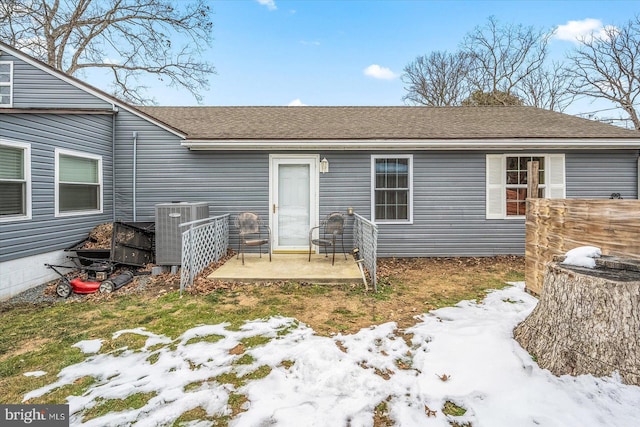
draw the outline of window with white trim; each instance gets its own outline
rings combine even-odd
[[[13,102],[13,62],[0,61],[0,107],[12,107]]]
[[[486,219],[524,218],[526,211],[527,181],[527,164],[531,161],[539,162],[538,189],[538,198],[565,198],[565,161],[564,154],[545,155],[541,154],[497,154],[486,156]]]
[[[374,222],[391,223],[403,223],[412,222],[412,176],[413,172],[412,163],[413,157],[409,155],[383,156],[373,155],[372,160],[372,218]]]
[[[56,181],[55,212],[57,216],[93,213],[102,213],[102,156],[57,149],[55,171]]]
[[[0,222],[27,219],[31,219],[31,182],[30,163],[31,151],[30,144],[1,140],[0,142]]]

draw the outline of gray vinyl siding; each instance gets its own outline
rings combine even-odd
[[[485,181],[486,153],[470,152],[414,152],[414,220],[412,225],[380,224],[379,255],[404,257],[423,256],[484,256],[514,254],[523,256],[525,235],[524,219],[486,220],[485,215]],[[612,192],[620,193],[625,198],[637,198],[637,150],[618,151],[566,152],[565,157],[566,193],[567,198],[609,198]]]
[[[608,199],[612,193],[620,193],[624,199],[637,199],[638,179],[637,168],[638,150],[629,150],[628,151],[590,152],[573,152],[566,154],[566,179],[567,183],[566,192],[567,198]]]
[[[413,154],[413,223],[379,224],[378,255],[384,257],[489,256],[499,254],[519,254],[524,252],[524,234],[523,221],[490,221],[485,218],[485,153],[477,152],[423,152],[375,153],[381,155]],[[327,182],[326,190],[322,192],[322,175],[321,182],[321,214],[333,210],[344,210],[350,206],[363,216],[371,219],[371,153],[332,153],[325,156],[331,161],[331,171],[328,175],[336,174]]]
[[[13,108],[71,108],[110,109],[111,104],[83,90],[21,60],[3,51],[0,61],[13,61]]]
[[[408,257],[477,256],[489,256],[499,254],[511,254],[523,252],[524,245],[519,236],[523,229],[521,221],[492,221],[485,218],[485,152],[419,152],[413,154],[413,224],[379,224],[378,255],[383,256]]]
[[[94,225],[112,220],[111,116],[55,115],[6,115],[1,116],[0,138],[31,143],[32,150],[33,220],[0,224],[2,239],[0,261],[63,248],[83,238]],[[209,202],[211,215],[252,211],[259,213],[268,221],[269,209],[269,152],[226,152],[192,151],[180,145],[180,138],[122,109],[116,117],[116,200],[115,219],[133,221],[132,185],[133,151],[133,131],[137,132],[137,221],[154,221],[154,205],[172,201]],[[485,220],[485,152],[401,152],[413,155],[413,224],[379,224],[378,256],[412,257],[417,256],[483,256],[524,253],[524,223],[523,219]],[[103,180],[104,214],[61,218],[53,218],[53,171],[55,146],[103,155]],[[602,152],[568,152],[565,159],[567,198],[608,198],[613,191],[625,198],[637,198],[637,150]],[[345,212],[348,207],[371,219],[371,154],[366,152],[340,152],[315,153],[330,160],[330,172],[319,176],[320,217],[334,211]],[[344,244],[350,250],[352,218],[348,218],[348,229]],[[232,226],[231,244],[234,248],[238,239]]]
[[[133,220],[133,160],[134,131],[137,135],[136,204],[136,221],[153,221],[155,214],[154,204],[176,201],[200,202],[209,201],[215,186],[212,182],[213,177],[219,180],[220,174],[209,170],[215,166],[206,162],[207,156],[203,157],[181,146],[181,139],[169,132],[126,111],[122,110],[118,113],[116,131],[116,218],[127,221]],[[233,165],[218,164],[217,167],[233,167]],[[227,173],[226,178],[233,179]]]
[[[0,114],[0,139],[28,143],[31,148],[32,219],[0,222],[0,262],[32,255],[63,249],[84,238],[95,225],[112,220],[112,199],[111,182],[113,163],[111,158],[112,122],[111,116],[80,115]],[[103,214],[94,214],[65,217],[55,217],[54,198],[55,181],[54,172],[56,147],[102,156],[103,176]]]
[[[252,211],[262,215],[268,222],[269,184],[269,153],[229,152],[222,153],[202,151],[192,151],[180,145],[180,138],[126,111],[118,113],[116,163],[116,218],[125,221],[133,221],[133,132],[137,132],[136,205],[136,221],[155,221],[155,204],[177,201],[192,202],[208,202],[210,215],[235,214],[242,211]],[[231,227],[231,243],[234,248],[237,243],[237,235]]]
[[[524,219],[486,220],[485,183],[486,152],[436,152],[424,151],[396,153],[413,155],[413,224],[379,224],[378,254],[383,257],[456,256],[485,256],[513,254],[524,255]],[[124,123],[119,126],[119,131],[129,134],[129,141],[118,143],[118,216],[131,221],[131,131],[138,130],[137,221],[154,221],[154,204],[173,201],[209,202],[211,215],[255,211],[268,220],[269,210],[269,152],[224,152],[192,151],[180,146],[178,138],[155,127],[138,122],[133,115],[128,121],[120,115]],[[578,198],[609,197],[611,192],[619,192],[626,198],[637,198],[637,150],[566,153],[567,197]],[[371,218],[371,152],[316,152],[330,161],[330,172],[319,176],[320,217],[334,211],[345,212],[349,206],[364,217]],[[350,249],[352,219],[348,217],[348,229],[344,244]],[[237,240],[232,226],[231,243],[234,248]]]

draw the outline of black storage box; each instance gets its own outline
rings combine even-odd
[[[114,222],[111,251],[111,261],[115,263],[140,267],[154,262],[155,244],[155,222]]]

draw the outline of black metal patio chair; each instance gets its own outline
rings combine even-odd
[[[272,258],[271,241],[271,232],[269,226],[263,222],[259,215],[251,212],[244,212],[237,215],[235,219],[235,226],[238,230],[239,235],[238,252],[238,258],[242,253],[242,263],[244,266],[244,255],[246,246],[259,246],[260,252],[260,258],[262,255],[262,245],[268,245],[269,260],[271,263]]]
[[[332,261],[333,266],[335,262],[335,251],[337,244],[337,242],[339,236],[343,252],[346,261],[347,257],[344,247],[344,228],[345,218],[343,214],[339,212],[333,212],[326,216],[320,223],[320,225],[312,228],[309,233],[309,263],[311,260],[311,255],[313,246],[324,247],[325,251],[325,257],[328,257],[328,248],[331,247],[333,256]],[[316,229],[318,230],[318,237],[314,238],[313,234]]]

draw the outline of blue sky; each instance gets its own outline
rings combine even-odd
[[[465,34],[476,26],[485,24],[489,16],[493,15],[501,22],[509,22],[550,29],[560,26],[567,40],[585,28],[621,24],[640,11],[640,2],[620,1],[514,1],[341,0],[223,0],[210,2],[214,13],[213,45],[207,52],[208,59],[216,66],[217,74],[210,77],[210,90],[204,93],[203,105],[287,105],[291,104],[320,105],[403,105],[402,97],[405,92],[399,77],[404,66],[417,56],[436,50],[455,50]],[[157,87],[152,93],[160,105],[195,105],[195,101],[187,92]],[[571,41],[557,38],[550,43],[553,55],[560,58],[574,45]],[[600,108],[581,103],[578,112]]]

